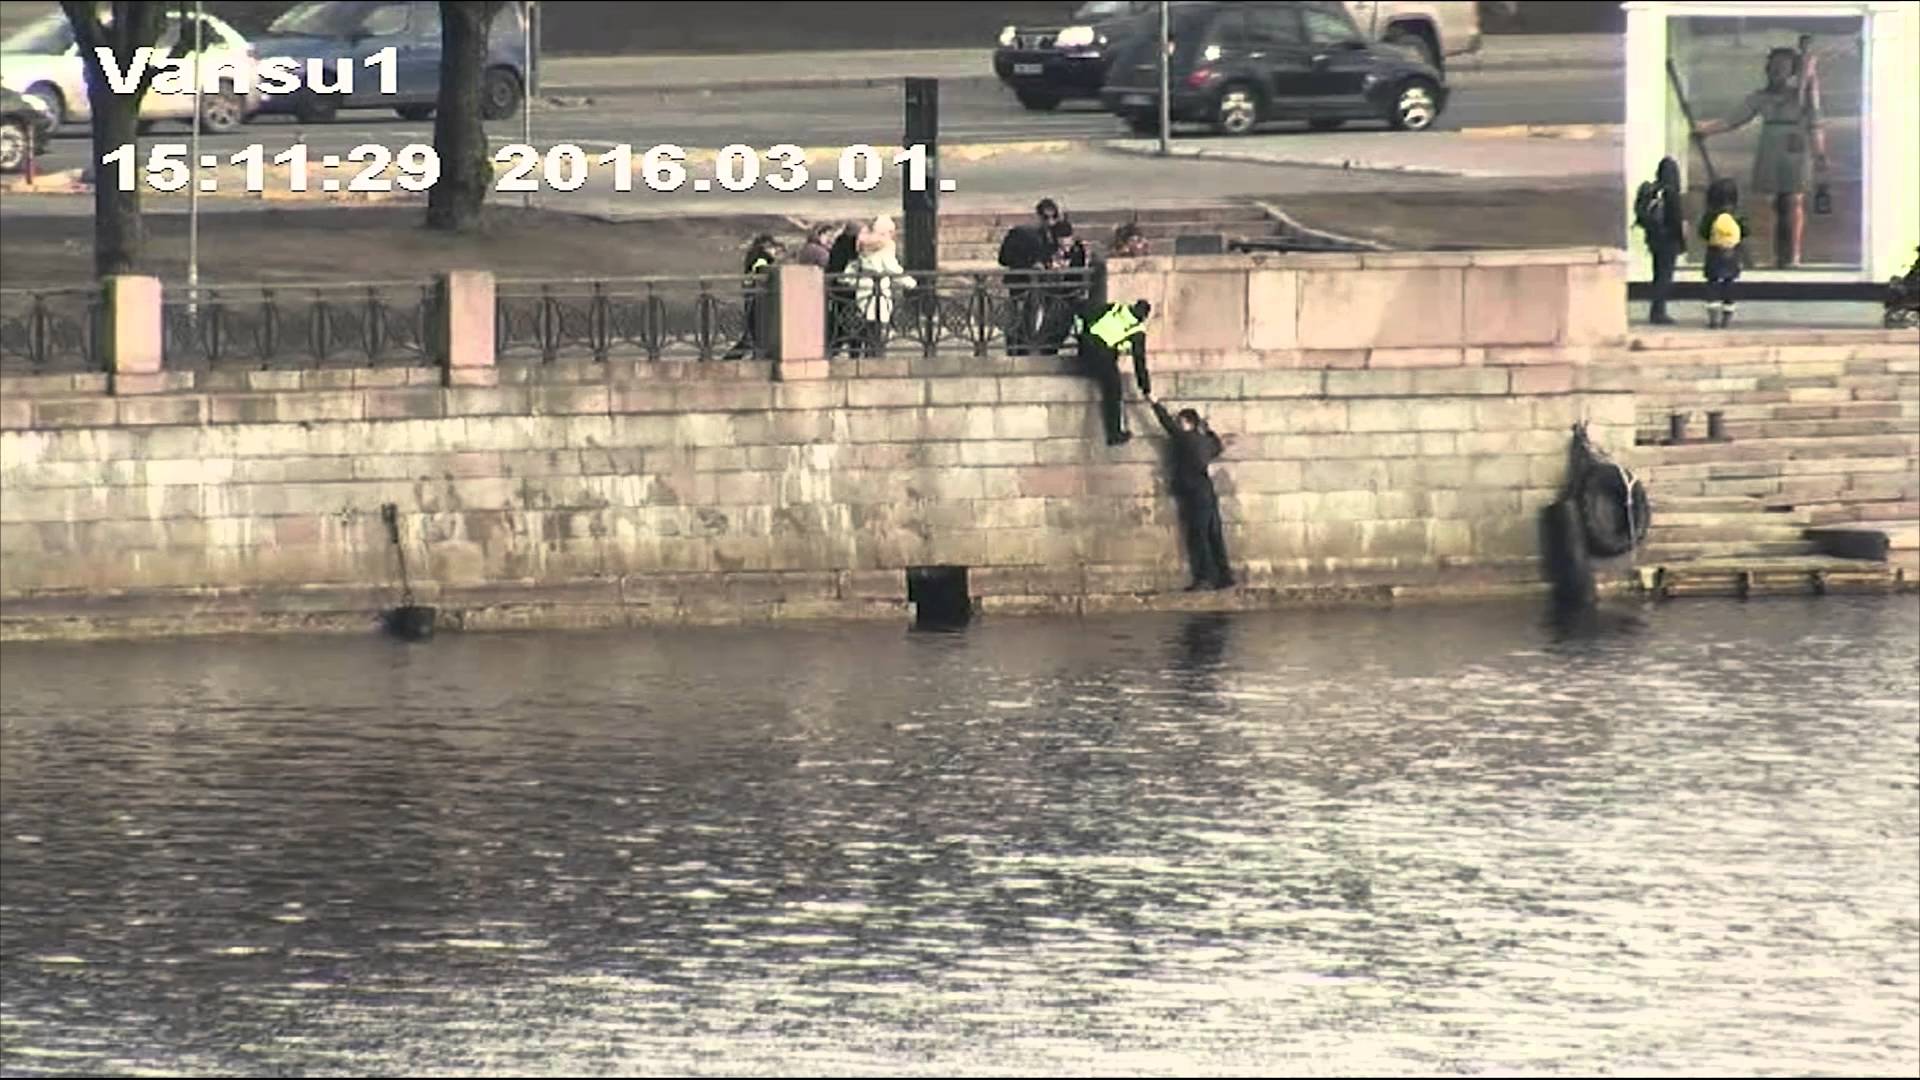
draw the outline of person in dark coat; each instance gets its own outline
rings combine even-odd
[[[1074,333],[1078,341],[1078,358],[1083,372],[1096,380],[1102,391],[1102,410],[1107,442],[1111,446],[1124,444],[1132,438],[1126,427],[1122,404],[1123,388],[1118,367],[1120,348],[1130,348],[1137,387],[1143,395],[1151,395],[1151,382],[1148,370],[1145,325],[1152,307],[1145,299],[1130,305],[1115,303],[1100,306],[1088,304],[1075,321]]]
[[[1224,452],[1223,441],[1194,409],[1182,409],[1177,418],[1149,394],[1147,400],[1170,441],[1171,487],[1176,498],[1192,577],[1188,591],[1229,588],[1235,584],[1226,551],[1217,498],[1208,466]]]
[[[1653,264],[1652,287],[1649,321],[1660,326],[1674,323],[1667,310],[1677,258],[1686,251],[1686,232],[1680,187],[1679,166],[1673,157],[1665,157],[1657,166],[1655,178],[1641,185],[1635,199],[1635,225],[1643,230],[1644,240]]]
[[[770,234],[763,233],[754,238],[743,259],[743,275],[751,280],[746,286],[744,309],[744,326],[740,338],[723,358],[729,360],[741,359],[754,352],[758,344],[762,328],[760,324],[762,312],[759,300],[771,270],[783,255],[783,246]]]
[[[1002,276],[1009,293],[1008,351],[1010,355],[1025,355],[1031,351],[1038,336],[1042,302],[1039,283],[1032,271],[1045,269],[1057,247],[1051,231],[1062,215],[1053,199],[1043,199],[1035,206],[1036,218],[1034,223],[1014,227],[1004,236],[997,257],[998,264],[1008,272]]]
[[[1071,331],[1074,317],[1090,299],[1090,291],[1083,280],[1050,281],[1041,291],[1041,310],[1038,322],[1039,354],[1055,355]],[[1049,237],[1054,246],[1046,265],[1051,270],[1087,270],[1091,261],[1089,248],[1075,236],[1072,224],[1062,217],[1050,228]]]
[[[858,256],[858,238],[863,225],[856,221],[847,223],[831,245],[826,266],[828,302],[828,322],[827,331],[830,356],[856,352],[859,338],[860,321],[854,307],[853,285],[841,283],[841,277]]]

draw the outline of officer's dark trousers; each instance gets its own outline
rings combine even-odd
[[[1652,261],[1651,301],[1649,314],[1651,318],[1660,319],[1667,316],[1667,307],[1671,294],[1673,279],[1678,253],[1671,249],[1664,249],[1650,246],[1648,250]]]
[[[1216,494],[1210,480],[1198,488],[1176,488],[1175,495],[1194,584],[1224,587],[1233,583],[1226,550]]]
[[[1108,443],[1117,443],[1126,433],[1122,408],[1123,387],[1117,358],[1097,350],[1082,349],[1080,363],[1084,373],[1092,377],[1100,387],[1102,398],[1102,415]]]

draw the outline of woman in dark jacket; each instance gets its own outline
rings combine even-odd
[[[1667,311],[1676,262],[1686,249],[1686,231],[1683,213],[1678,164],[1673,157],[1665,157],[1657,166],[1655,178],[1641,185],[1635,199],[1635,225],[1643,230],[1644,238],[1653,266],[1649,322],[1666,326],[1673,322]]]

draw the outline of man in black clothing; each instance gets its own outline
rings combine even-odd
[[[737,360],[762,350],[760,339],[765,328],[760,325],[763,314],[759,300],[772,269],[783,255],[783,246],[770,234],[763,233],[755,237],[743,259],[743,277],[748,279],[744,285],[744,327],[739,339],[722,359]]]
[[[1194,409],[1182,409],[1177,418],[1149,394],[1146,398],[1171,442],[1171,486],[1177,502],[1192,575],[1188,591],[1229,588],[1235,584],[1227,557],[1217,498],[1209,471],[1209,464],[1223,453],[1224,444]]]
[[[1004,237],[998,253],[997,263],[1008,271],[1003,278],[1009,290],[1010,309],[1008,313],[1007,342],[1009,355],[1025,355],[1031,350],[1038,335],[1041,309],[1039,284],[1033,271],[1045,269],[1057,247],[1051,231],[1061,217],[1057,204],[1050,198],[1041,200],[1036,206],[1036,222],[1011,228]]]
[[[1040,291],[1041,310],[1038,321],[1038,352],[1042,355],[1056,355],[1071,330],[1074,318],[1089,300],[1089,291],[1084,280],[1066,279],[1048,282]],[[1076,237],[1071,222],[1062,217],[1049,230],[1049,239],[1053,246],[1046,267],[1052,270],[1087,270],[1091,257],[1087,246]]]
[[[1145,325],[1152,307],[1145,299],[1130,304],[1087,305],[1075,321],[1074,332],[1078,341],[1078,359],[1083,372],[1096,380],[1102,390],[1102,410],[1108,446],[1125,444],[1132,436],[1126,429],[1122,404],[1123,388],[1118,367],[1120,348],[1130,347],[1136,384],[1143,396],[1150,395],[1151,381],[1147,366]]]
[[[1649,320],[1652,324],[1663,325],[1674,323],[1667,310],[1677,258],[1686,251],[1686,230],[1683,213],[1678,164],[1672,157],[1665,157],[1657,166],[1655,179],[1641,185],[1635,198],[1635,224],[1643,230],[1645,243],[1653,264],[1652,291]]]

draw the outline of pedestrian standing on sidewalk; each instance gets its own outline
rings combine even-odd
[[[1686,242],[1681,196],[1678,163],[1673,157],[1665,157],[1657,166],[1655,178],[1641,185],[1635,200],[1635,225],[1643,230],[1644,239],[1653,263],[1652,292],[1649,321],[1657,325],[1668,325],[1674,322],[1667,310],[1677,258],[1685,252]]]
[[[1078,341],[1078,358],[1083,373],[1095,379],[1101,388],[1103,421],[1108,446],[1118,446],[1131,440],[1122,407],[1123,388],[1118,367],[1120,350],[1125,346],[1131,349],[1136,385],[1144,397],[1151,394],[1151,382],[1148,370],[1145,325],[1152,307],[1144,299],[1130,305],[1114,303],[1102,306],[1089,304],[1076,320],[1074,331]]]
[[[1217,496],[1208,466],[1224,452],[1223,441],[1194,409],[1182,409],[1177,418],[1149,394],[1145,397],[1170,441],[1171,455],[1170,485],[1175,496],[1192,577],[1187,591],[1230,588],[1235,584],[1225,546]]]
[[[837,228],[833,223],[817,223],[808,231],[806,239],[796,255],[796,263],[820,267],[824,271],[828,266],[831,256],[831,250]]]
[[[1740,274],[1744,256],[1743,238],[1747,229],[1738,212],[1738,187],[1732,178],[1723,177],[1710,185],[1707,196],[1707,208],[1700,224],[1700,236],[1708,242],[1703,271],[1710,288],[1707,306],[1709,328],[1725,328],[1731,323],[1735,310],[1732,287]]]

